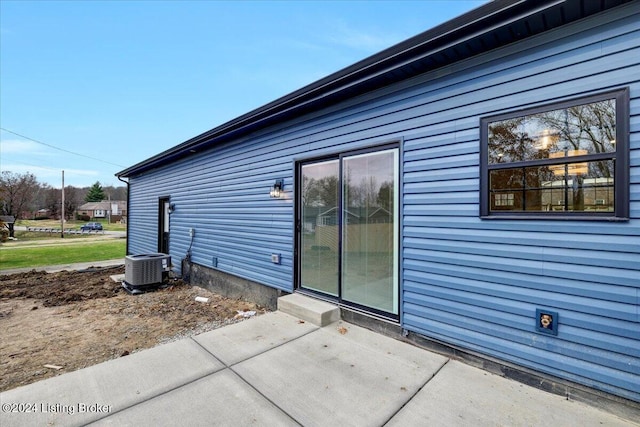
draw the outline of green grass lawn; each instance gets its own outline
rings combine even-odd
[[[0,248],[0,270],[16,268],[33,267],[81,262],[86,262],[124,258],[126,249],[126,239],[118,239],[111,241],[98,241],[90,244],[84,243],[68,243],[61,246],[52,246],[16,248]]]

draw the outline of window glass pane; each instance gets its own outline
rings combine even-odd
[[[488,128],[488,152],[489,164],[495,164],[546,159],[559,157],[605,153],[614,153],[616,149],[615,134],[616,113],[615,108],[615,99],[602,101],[492,122]]]
[[[310,289],[338,296],[339,231],[338,224],[338,187],[339,165],[338,160],[303,165],[301,176],[302,221],[301,240],[301,286]]]
[[[559,165],[494,170],[490,172],[490,190],[491,200],[490,209],[494,212],[504,211],[563,212],[614,212],[614,180],[613,176],[614,160],[603,160],[590,162],[570,163]]]
[[[395,149],[343,158],[343,232],[342,295],[345,300],[391,313],[398,314],[398,226],[397,222],[398,196],[398,150]]]
[[[524,185],[524,170],[520,167],[515,169],[508,169],[494,170],[490,172],[490,187],[492,191],[501,191],[511,189],[522,189]]]

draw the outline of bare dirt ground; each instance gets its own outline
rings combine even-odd
[[[124,266],[77,272],[46,273],[41,271],[0,276],[0,392],[119,357],[166,342],[210,330],[244,319],[237,313],[255,311],[257,315],[264,313],[265,309],[252,303],[222,297],[202,288],[185,284],[179,280],[169,279],[167,288],[134,296],[127,293],[120,284],[111,280],[109,276],[124,273]],[[197,296],[209,298],[208,303],[194,301]]]

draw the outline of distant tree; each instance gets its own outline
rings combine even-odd
[[[127,190],[125,186],[117,187],[111,186],[107,186],[102,189],[106,196],[105,199],[116,201],[116,200],[125,201],[127,200]]]
[[[72,219],[76,210],[83,202],[82,192],[79,188],[71,186],[67,186],[65,189],[65,220]]]
[[[316,206],[333,207],[337,206],[338,182],[338,178],[335,176],[328,176],[318,179],[305,177],[303,178],[302,189],[302,194],[303,204],[306,206]]]
[[[310,205],[315,199],[318,193],[317,188],[317,184],[316,180],[305,175],[302,181],[302,188],[301,192],[302,202],[304,206]]]
[[[61,192],[60,190],[47,185],[43,190],[44,196],[44,202],[41,206],[49,211],[49,214],[53,217],[58,217],[59,219],[61,196]]]
[[[52,188],[47,184],[41,183],[38,191],[35,197],[33,202],[33,206],[34,210],[33,215],[34,219],[37,214],[36,210],[43,208],[47,208],[47,195],[49,188]]]
[[[101,186],[99,181],[98,181],[91,186],[86,196],[85,197],[85,201],[88,202],[99,202],[103,200],[105,200],[105,195],[102,186]]]
[[[76,187],[70,186],[65,186],[65,205],[64,209],[65,215],[65,220],[72,219],[77,208],[83,203],[82,190]],[[45,190],[45,202],[44,207],[49,210],[51,215],[56,218],[59,219],[61,215],[61,199],[62,193],[60,189],[55,188],[48,186]]]
[[[41,186],[34,175],[28,172],[21,174],[8,171],[3,171],[0,175],[0,206],[3,215],[13,216],[17,219],[20,218],[23,212],[31,209],[36,196]],[[14,237],[14,231],[13,224],[9,224],[9,229],[10,237]]]
[[[371,175],[366,178],[362,178],[360,185],[360,192],[362,196],[363,200],[363,207],[372,207],[377,206],[377,203],[379,191],[379,186],[376,177]]]
[[[338,202],[338,176],[328,176],[322,178],[318,180],[319,194],[320,199],[324,202],[324,206],[333,207],[337,206]]]
[[[377,202],[378,206],[382,207],[392,212],[393,206],[393,200],[394,196],[393,191],[393,182],[385,181],[380,187],[377,197]]]

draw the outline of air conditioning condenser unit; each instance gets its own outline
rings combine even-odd
[[[157,253],[148,254],[130,255],[125,257],[125,278],[122,286],[131,293],[141,293],[162,284],[163,280],[171,269],[171,258],[169,254]]]

